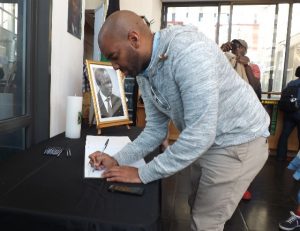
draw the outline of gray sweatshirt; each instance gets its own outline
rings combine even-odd
[[[268,136],[269,116],[257,98],[251,86],[241,79],[232,67],[218,46],[195,28],[190,26],[175,26],[160,31],[160,37],[156,53],[152,54],[151,61],[147,69],[148,76],[139,76],[137,79],[144,102],[146,115],[146,126],[142,133],[131,143],[126,146],[114,156],[120,165],[125,165],[141,159],[156,148],[163,141],[167,134],[170,118],[180,132],[179,137],[176,142],[146,165],[138,169],[139,176],[144,184],[173,174],[191,164],[209,149],[242,144],[263,136]],[[254,156],[260,153],[253,153]]]

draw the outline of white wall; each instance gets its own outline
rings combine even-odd
[[[83,0],[82,13],[82,35],[80,40],[67,32],[68,4],[68,0],[53,0],[52,9],[52,38],[51,61],[51,80],[50,113],[50,138],[65,131],[66,117],[66,106],[67,96],[72,95],[82,95],[82,68],[83,62],[84,28],[84,8],[93,9],[93,7],[98,6],[104,0],[87,0]],[[120,0],[120,9],[124,11],[124,9],[133,11],[140,15],[146,16],[149,21],[154,19],[154,23],[151,27],[154,32],[160,30],[161,12],[161,0],[144,1],[138,0]]]
[[[154,33],[160,29],[161,19],[161,13],[162,5],[161,0],[142,1],[140,0],[120,0],[120,9],[123,10],[130,10],[138,14],[138,15],[145,16],[149,21],[153,19],[154,19],[154,24],[151,25],[151,29]]]
[[[62,1],[60,0],[53,0],[52,17],[52,39],[51,62],[51,85],[50,108],[50,138],[65,131],[66,106],[67,96],[72,95],[81,95],[82,93],[81,87],[82,83],[83,54],[84,20],[85,1],[83,1],[82,12],[82,33],[81,40],[67,32],[68,4],[67,0]]]

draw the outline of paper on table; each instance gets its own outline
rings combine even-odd
[[[127,143],[131,142],[131,140],[126,136],[91,136],[87,135],[86,138],[85,150],[84,177],[87,178],[101,178],[101,176],[104,171],[105,170],[97,170],[93,171],[93,169],[89,163],[90,160],[88,156],[93,152],[102,150],[104,146],[107,139],[109,139],[109,142],[104,152],[112,156],[115,154],[124,147]],[[139,167],[145,165],[145,161],[142,159],[138,161],[129,165],[135,167]]]

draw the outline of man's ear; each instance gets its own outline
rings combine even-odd
[[[135,48],[139,48],[140,44],[140,35],[135,31],[129,31],[128,34],[128,39],[131,45]]]

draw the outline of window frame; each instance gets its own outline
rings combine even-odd
[[[24,115],[4,120],[0,120],[0,134],[3,134],[13,132],[25,128],[23,140],[24,145],[23,149],[29,147],[33,144],[38,143],[49,138],[50,134],[50,82],[51,76],[50,72],[51,60],[51,40],[50,36],[52,27],[51,23],[52,13],[52,0],[45,1],[33,0],[23,0],[23,3],[25,15],[25,21],[19,22],[17,23],[23,23],[23,29],[25,30],[23,34],[23,45],[24,53],[22,58],[23,62],[22,73],[23,79],[25,86],[25,98],[24,102],[25,106],[25,113]],[[0,1],[6,3],[18,3],[19,1],[15,0],[11,1]]]
[[[275,1],[267,0],[260,1],[256,0],[251,1],[247,0],[225,1],[219,0],[221,1],[192,1],[184,2],[173,0],[162,0],[162,11],[161,24],[161,28],[165,28],[167,24],[167,16],[169,7],[195,7],[195,6],[199,7],[214,6],[218,7],[218,12],[217,25],[220,25],[220,18],[221,6],[230,6],[230,13],[228,25],[229,26],[228,31],[228,41],[232,40],[231,39],[232,29],[232,23],[233,7],[239,5],[237,6],[248,5],[274,5],[276,8],[275,13],[278,13],[279,4],[289,4],[288,23],[287,27],[286,42],[286,47],[290,47],[290,38],[291,28],[293,9],[293,3],[300,3],[300,0],[293,0],[295,1],[287,0],[273,0]],[[286,87],[287,81],[287,77],[288,73],[287,72],[289,57],[289,49],[285,49],[284,65],[283,69],[282,82],[282,88]],[[273,75],[272,70],[270,72],[268,86],[268,92],[271,92],[273,88]],[[216,31],[216,35],[215,42],[219,44],[219,26],[217,26]],[[272,50],[271,64],[275,62],[275,55]],[[274,30],[276,25],[274,21]]]

